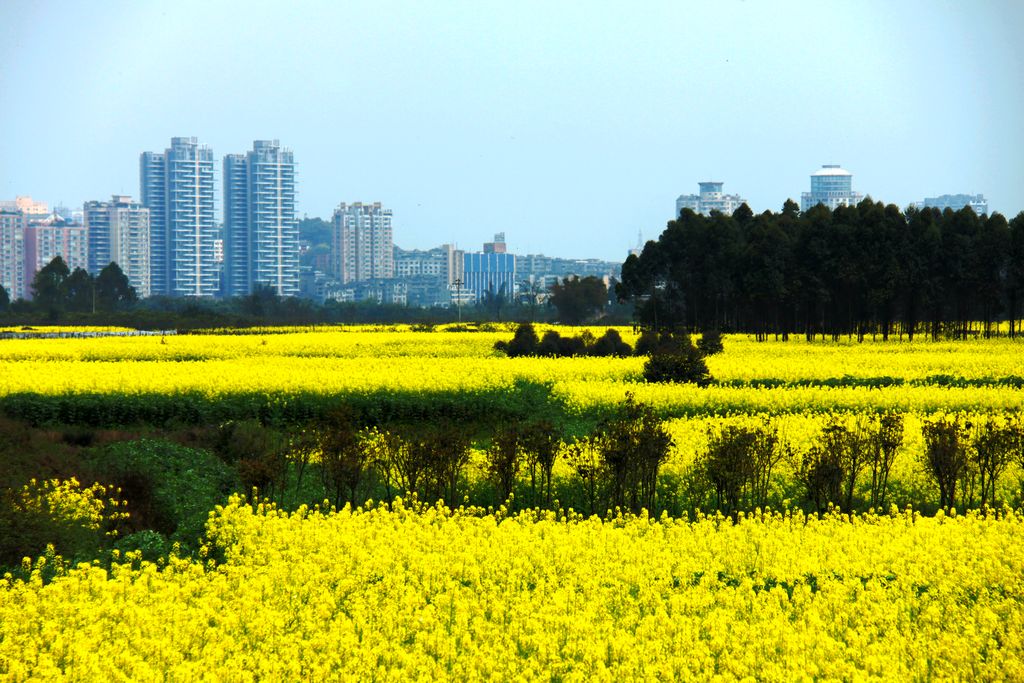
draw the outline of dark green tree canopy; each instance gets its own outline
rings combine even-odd
[[[137,294],[127,277],[117,263],[112,262],[101,270],[95,281],[97,306],[103,310],[113,310],[134,303],[138,299]]]
[[[64,296],[67,310],[74,312],[90,312],[94,309],[95,299],[95,285],[94,280],[88,272],[81,268],[76,268],[63,283]]]
[[[922,330],[932,335],[990,334],[999,320],[1012,320],[1011,335],[1017,331],[1024,297],[1024,213],[1009,221],[997,213],[979,216],[971,210],[901,209],[866,198],[856,206],[840,206],[832,210],[820,204],[802,213],[794,202],[787,200],[780,213],[766,212],[755,216],[743,205],[730,216],[715,212],[706,217],[684,208],[677,219],[669,222],[657,241],[648,242],[639,256],[632,255],[624,261],[617,297],[635,302],[637,320],[644,328],[743,331],[758,334],[825,336],[881,334],[885,338],[896,331],[911,335]]]
[[[10,298],[9,294],[5,288],[0,284],[0,312],[5,312],[9,309],[10,305]]]
[[[64,284],[70,274],[70,270],[62,257],[58,255],[52,261],[37,272],[31,285],[31,290],[36,306],[45,311],[50,318],[56,320],[65,308],[65,289]]]
[[[577,325],[595,317],[603,311],[607,301],[607,287],[601,279],[594,276],[588,276],[581,279],[575,276],[571,276],[551,287],[550,303],[557,309],[559,320],[564,324]]]

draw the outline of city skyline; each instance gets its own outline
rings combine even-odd
[[[427,6],[305,3],[293,8],[220,2],[201,5],[34,3],[13,0],[0,9],[0,87],[17,94],[0,113],[0,196],[31,195],[57,205],[136,192],[137,154],[174,135],[196,135],[218,155],[248,148],[253,139],[284,139],[298,156],[296,214],[328,218],[340,198],[380,201],[395,211],[397,232],[406,248],[476,244],[482,235],[506,231],[519,251],[620,259],[640,231],[650,238],[670,220],[666,204],[707,178],[723,180],[758,212],[800,199],[809,171],[836,159],[857,176],[857,191],[900,207],[945,193],[984,193],[991,209],[1011,216],[1024,208],[1024,133],[1018,123],[1024,116],[1024,57],[1012,29],[1024,22],[1024,6],[1008,1],[965,5],[922,3],[722,3],[711,6],[651,2],[638,10],[599,4],[489,6],[449,3]],[[373,40],[334,41],[340,26],[367,26]],[[85,51],[51,40],[53,35],[88,35],[97,49]],[[220,216],[223,179],[218,172],[215,205]],[[933,106],[939,91],[949,106]],[[56,99],[69,106],[38,106]]]

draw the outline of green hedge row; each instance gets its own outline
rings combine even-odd
[[[254,419],[268,425],[305,424],[342,404],[348,405],[364,424],[385,424],[393,422],[447,420],[494,424],[510,419],[542,417],[558,421],[564,414],[562,406],[552,396],[548,385],[519,381],[512,388],[480,391],[460,391],[416,392],[385,390],[366,393],[329,394],[311,393],[268,394],[256,392],[208,396],[196,392],[131,394],[115,393],[74,393],[47,395],[26,392],[0,396],[0,413],[36,425],[80,425],[92,427],[117,427],[142,424],[161,426],[171,424],[200,425]]]

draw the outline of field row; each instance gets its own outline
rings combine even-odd
[[[807,517],[798,513],[751,516],[736,523],[717,517],[683,520],[567,518],[556,512],[512,516],[403,507],[322,513],[305,509],[289,514],[235,499],[211,517],[209,553],[224,556],[223,564],[172,558],[159,566],[128,558],[110,570],[84,564],[44,584],[39,566],[27,582],[0,579],[0,671],[12,680],[58,678],[70,671],[79,679],[187,680],[432,679],[676,680],[710,676],[771,680],[1022,680],[1024,671],[1024,520],[1016,514],[923,518],[915,514]]]
[[[420,332],[403,329],[388,331],[343,327],[287,334],[183,335],[164,337],[117,337],[89,339],[3,340],[0,344],[0,364],[21,361],[113,362],[118,361],[180,362],[218,360],[237,360],[276,364],[302,359],[319,360],[430,359],[431,363],[448,359],[481,361],[498,374],[514,373],[528,378],[565,376],[589,378],[594,359],[566,359],[557,363],[564,368],[550,376],[553,366],[537,359],[508,360],[494,350],[494,342],[511,338],[511,331],[466,333]],[[725,352],[707,359],[712,376],[721,383],[765,380],[786,383],[881,379],[909,382],[940,378],[995,381],[1004,378],[1024,378],[1024,341],[1005,339],[946,342],[808,342],[801,340],[759,343],[746,336],[732,335],[725,337]],[[610,361],[606,372],[624,380],[640,378],[641,358]],[[603,328],[560,328],[552,328],[564,335],[588,333],[600,337]],[[629,328],[618,329],[625,342],[633,344],[637,338]],[[480,371],[476,365],[457,375],[470,378]]]

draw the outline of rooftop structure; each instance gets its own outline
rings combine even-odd
[[[709,215],[713,210],[730,215],[747,201],[738,194],[724,194],[723,189],[724,183],[717,181],[704,181],[699,183],[699,195],[680,195],[676,201],[676,218],[684,208],[703,215]]]
[[[810,175],[810,192],[801,193],[801,211],[806,211],[821,203],[832,210],[840,206],[857,205],[865,196],[852,190],[852,173],[835,164],[827,164]]]

